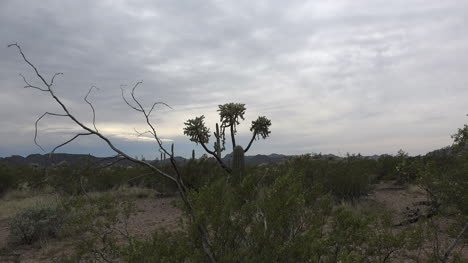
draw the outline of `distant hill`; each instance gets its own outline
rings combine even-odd
[[[43,167],[54,165],[62,163],[66,163],[74,165],[79,165],[83,166],[88,164],[92,166],[109,164],[118,160],[118,159],[114,157],[110,158],[97,157],[90,155],[80,154],[55,153],[50,158],[49,154],[31,154],[26,157],[15,155],[10,157],[0,158],[0,162],[4,163],[8,165],[37,165]],[[127,166],[133,164],[133,163],[127,160],[123,160],[118,162],[120,166],[121,165]]]
[[[253,165],[266,164],[275,163],[287,160],[292,158],[294,156],[290,156],[278,154],[263,155],[257,154],[259,155],[251,156],[245,156],[245,161],[247,165]],[[229,164],[232,158],[232,154],[227,154],[226,156],[222,158],[225,163]]]
[[[87,165],[94,166],[103,166],[113,164],[123,166],[132,166],[136,164],[126,159],[120,160],[113,157],[98,157],[88,154],[78,154],[56,153],[50,159],[48,154],[32,154],[26,157],[15,155],[10,157],[0,158],[0,162],[9,165],[37,165],[43,167],[64,163],[83,166]],[[258,154],[259,155],[246,156],[245,159],[247,165],[255,165],[276,163],[291,159],[297,155],[286,155],[273,153],[273,154],[266,155]],[[317,158],[321,158],[338,159],[342,157],[331,154],[319,154],[317,155],[311,155]],[[232,158],[232,154],[228,154],[222,158],[225,163],[229,164]],[[182,163],[186,162],[190,159],[178,156],[175,158],[177,162]],[[377,155],[364,157],[374,159],[380,157]],[[164,163],[170,163],[169,159],[161,161]],[[156,162],[156,160],[150,161],[148,162]]]
[[[0,158],[0,162],[10,165],[37,165],[42,167],[64,163],[83,166],[88,165],[94,166],[99,165],[107,165],[115,162],[117,164],[115,165],[128,166],[136,165],[134,163],[128,160],[123,160],[119,161],[114,157],[110,158],[98,157],[88,154],[78,154],[56,153],[50,159],[48,154],[32,154],[25,157],[17,155],[14,155],[10,157]],[[290,156],[278,154],[271,154],[269,155],[264,155],[246,156],[246,164],[253,165],[275,163],[283,161],[291,158],[294,156]],[[182,163],[188,161],[185,157],[175,156],[176,161]],[[231,159],[231,154],[227,154],[223,159],[226,163],[229,163]],[[169,159],[165,159],[162,163],[169,163]]]

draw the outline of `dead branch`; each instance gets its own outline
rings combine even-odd
[[[59,148],[64,146],[73,141],[77,138],[81,136],[93,135],[91,134],[93,133],[79,133],[77,134],[73,137],[65,142],[53,148],[54,149],[50,152],[50,156],[52,156],[57,149],[59,149]]]
[[[96,117],[94,106],[87,100],[89,99],[87,99],[93,88],[98,89],[97,87],[93,86],[91,86],[88,92],[84,98],[84,101],[91,107],[93,115],[93,124],[95,131],[99,131],[98,130],[96,127],[95,121]]]
[[[54,113],[46,112],[38,118],[35,123],[35,127],[34,142],[42,151],[46,151],[42,148],[42,146],[38,144],[37,140],[38,130],[38,124],[41,119],[48,115],[54,116],[67,117],[69,116],[65,114],[60,114]]]
[[[80,136],[94,135],[105,142],[111,149],[119,155],[131,161],[148,167],[153,173],[166,178],[174,182],[183,201],[187,208],[191,220],[196,222],[192,204],[186,196],[186,188],[182,180],[180,172],[175,162],[174,155],[169,153],[164,147],[161,140],[158,136],[154,125],[150,122],[149,117],[155,104],[151,108],[150,112],[146,112],[142,105],[135,97],[135,90],[142,82],[137,82],[132,89],[131,94],[133,101],[137,106],[133,105],[125,98],[123,88],[122,89],[122,97],[127,105],[138,112],[142,112],[153,136],[161,150],[170,156],[171,163],[176,175],[176,177],[161,170],[149,163],[132,157],[115,146],[108,138],[98,131],[94,125],[94,109],[92,105],[93,113],[93,123],[94,129],[86,125],[77,119],[69,110],[59,97],[56,96],[52,88],[55,77],[62,74],[57,72],[48,83],[38,70],[27,58],[18,43],[8,45],[8,47],[16,47],[25,62],[34,70],[35,74],[42,82],[46,88],[42,88],[31,85],[25,80],[27,87],[37,89],[43,92],[47,92],[52,98],[61,107],[64,112],[63,114],[51,113],[44,113],[36,122],[35,142],[37,135],[37,124],[39,120],[48,115],[67,117],[85,131],[77,134],[71,139],[55,147],[51,154],[57,149],[71,142]],[[202,245],[205,253],[211,262],[216,262],[215,256],[212,252],[211,244],[209,238],[208,232],[205,227],[199,224],[197,226],[202,238]],[[87,101],[87,97],[92,88],[92,86],[85,97],[85,101],[91,104]]]

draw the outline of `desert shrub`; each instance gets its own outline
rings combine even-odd
[[[409,157],[407,153],[400,149],[395,157],[396,164],[395,165],[395,174],[394,178],[398,184],[404,184],[414,182],[418,177],[420,169],[421,164],[421,160],[420,156],[414,157]]]
[[[301,159],[293,161],[295,166],[303,167],[305,179],[305,183],[309,185],[319,184],[323,185],[325,189],[339,199],[353,200],[367,194],[371,189],[371,183],[375,181],[377,172],[377,164],[376,160],[364,158],[360,156],[353,156],[355,155],[340,159],[319,158],[301,157]]]
[[[197,192],[191,192],[190,197],[193,202],[197,220],[189,225],[188,232],[192,244],[200,244],[198,226],[205,226],[208,230],[214,254],[220,262],[256,262],[287,261],[300,262],[306,260],[314,246],[320,241],[319,235],[326,222],[325,217],[331,206],[331,199],[315,188],[306,188],[302,182],[302,177],[291,172],[281,175],[268,176],[263,173],[258,174],[250,172],[237,184],[230,184],[224,177],[202,188]],[[201,247],[197,245],[196,250],[202,251]],[[273,166],[277,168],[285,168],[285,166]]]
[[[334,194],[337,198],[352,200],[368,193],[370,189],[371,179],[372,175],[366,165],[362,160],[354,160],[349,159],[337,161],[333,164],[325,177],[321,179],[325,187]]]
[[[144,240],[135,240],[131,243],[122,247],[120,252],[125,262],[134,263],[159,262],[163,263],[176,262],[188,262],[188,259],[193,260],[189,262],[197,262],[193,259],[197,258],[202,259],[203,255],[197,255],[189,241],[187,233],[181,232],[154,232],[151,237]]]
[[[380,180],[391,180],[395,179],[397,171],[396,169],[397,165],[397,158],[391,155],[385,154],[380,156],[379,156],[377,160],[377,179]]]
[[[181,171],[182,177],[186,186],[194,190],[198,190],[224,175],[225,176],[224,172],[217,162],[212,158],[201,158],[197,160],[190,160],[181,167]]]
[[[0,196],[2,196],[7,190],[15,188],[15,184],[16,182],[15,178],[9,168],[3,165],[0,165]]]
[[[72,196],[65,198],[62,202],[65,211],[69,215],[66,222],[63,227],[61,234],[65,236],[79,236],[80,238],[74,241],[74,253],[63,258],[59,261],[76,262],[90,262],[111,261],[120,257],[119,248],[119,243],[129,243],[133,239],[128,230],[128,221],[131,215],[135,214],[136,208],[133,202],[127,199],[122,199],[118,197],[116,193],[104,193],[87,197],[87,195]]]
[[[40,239],[44,239],[57,236],[62,227],[65,220],[65,211],[59,206],[55,204],[38,203],[35,205],[25,209],[18,213],[11,219],[9,239],[10,243],[15,244],[31,244]]]
[[[0,195],[6,191],[11,189],[26,188],[30,189],[33,188],[39,188],[44,186],[45,176],[44,170],[36,166],[32,165],[15,165],[3,163],[0,163]]]
[[[457,134],[453,135],[454,143],[452,146],[429,153],[425,157],[421,158],[418,178],[421,185],[427,189],[430,196],[435,202],[439,203],[440,213],[446,210],[455,209],[460,219],[464,222],[468,221],[468,187],[468,149],[466,144],[468,131],[468,127],[466,124],[463,128],[458,130]]]
[[[439,212],[450,211],[450,209],[456,209],[457,213],[466,221],[468,218],[468,191],[465,189],[468,189],[468,154],[465,153],[459,156],[453,155],[450,161],[446,162],[443,160],[446,158],[439,159],[435,157],[426,157],[424,165],[420,170],[419,179],[419,183],[430,193],[430,197],[437,203],[441,209]]]
[[[198,227],[207,227],[213,253],[219,262],[387,262],[398,257],[401,251],[409,247],[409,234],[415,232],[409,228],[403,228],[396,232],[392,231],[392,224],[388,214],[382,214],[380,210],[357,213],[352,207],[334,205],[333,199],[324,193],[320,187],[309,189],[302,184],[302,178],[290,172],[272,179],[258,174],[249,174],[237,185],[232,185],[221,179],[203,187],[198,192],[192,191],[189,196],[193,202],[197,220],[186,225],[186,232],[170,233],[156,233],[151,238],[134,242],[124,247],[121,253],[128,262],[206,262],[201,243]]]
[[[87,175],[86,170],[78,166],[66,164],[62,164],[57,166],[53,167],[47,169],[47,175],[46,180],[48,185],[55,189],[58,192],[62,194],[73,195],[79,194],[83,193],[83,180]]]

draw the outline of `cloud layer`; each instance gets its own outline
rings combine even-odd
[[[55,90],[78,117],[90,124],[92,117],[89,107],[82,99],[92,84],[100,88],[89,96],[96,108],[98,128],[132,154],[151,158],[158,155],[155,145],[146,139],[135,136],[134,128],[140,131],[146,130],[142,117],[125,105],[120,96],[120,86],[126,83],[128,89],[138,81],[144,80],[136,94],[149,107],[153,101],[164,101],[172,106],[173,110],[160,108],[153,117],[161,137],[175,143],[180,155],[188,156],[193,147],[199,155],[203,152],[182,135],[183,121],[204,114],[210,127],[215,127],[217,105],[228,102],[241,102],[247,105],[246,122],[239,127],[240,141],[246,143],[249,138],[248,125],[259,115],[265,115],[272,119],[272,137],[256,143],[251,153],[276,153],[295,154],[313,152],[343,154],[347,152],[367,154],[395,153],[400,147],[412,154],[419,154],[450,144],[450,135],[466,122],[466,100],[468,93],[468,20],[468,1],[373,1],[190,1],[19,1],[0,1],[0,43],[2,47],[17,41],[44,75],[50,76],[57,71],[65,73],[56,82]],[[35,120],[45,111],[60,111],[50,98],[36,90],[22,89],[21,72],[33,83],[39,83],[14,49],[0,48],[0,75],[2,94],[0,98],[0,156],[39,152],[33,141]],[[51,118],[40,123],[39,141],[48,149],[72,136],[78,129],[69,121]],[[62,149],[67,152],[81,152],[103,155],[112,153],[103,144],[90,138],[86,138]]]

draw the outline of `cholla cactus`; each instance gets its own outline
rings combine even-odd
[[[209,142],[209,137],[210,137],[209,133],[209,129],[205,126],[204,119],[204,115],[202,115],[202,116],[187,120],[187,122],[183,123],[187,126],[184,129],[184,134],[190,137],[190,140],[196,143],[205,144]]]
[[[235,136],[237,132],[236,127],[240,124],[239,119],[244,120],[244,116],[246,109],[245,104],[237,103],[225,103],[227,104],[220,105],[218,110],[220,117],[221,125],[216,124],[216,131],[214,134],[216,138],[216,142],[214,144],[214,150],[209,150],[206,144],[209,142],[210,130],[205,125],[203,115],[194,119],[190,119],[185,122],[184,134],[190,137],[190,140],[202,146],[206,152],[212,155],[229,174],[233,171],[225,164],[221,158],[221,152],[225,150],[226,128],[230,131],[230,135],[232,143],[233,151],[236,150],[242,149],[244,154],[249,150],[254,140],[261,138],[265,139],[269,136],[270,132],[271,121],[264,116],[257,117],[257,120],[253,121],[250,130],[252,133],[252,137],[246,149],[235,147],[237,146]]]
[[[235,138],[235,134],[237,133],[236,126],[240,124],[239,118],[244,120],[244,116],[246,108],[245,109],[245,104],[237,103],[225,103],[227,104],[220,105],[218,110],[220,117],[223,139],[223,147],[225,140],[225,128],[230,128],[232,144],[234,149],[236,145]]]
[[[250,129],[253,133],[252,139],[245,150],[246,153],[250,148],[254,140],[259,139],[260,135],[264,140],[268,137],[271,132],[269,128],[271,125],[271,121],[264,116],[260,116],[256,119],[258,120],[253,121]]]

